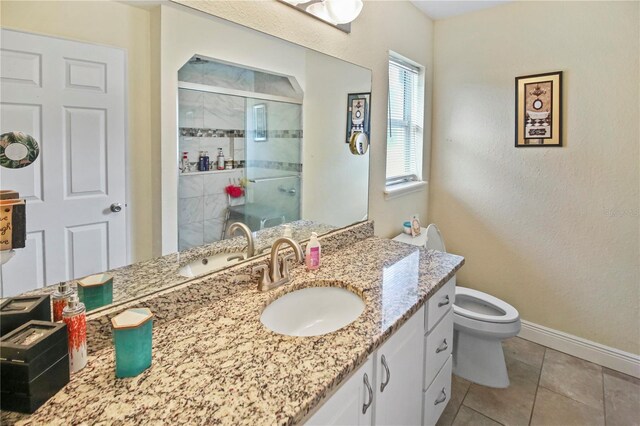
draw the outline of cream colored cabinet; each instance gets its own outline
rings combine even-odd
[[[417,425],[421,423],[422,409],[422,390],[423,380],[422,376],[423,350],[423,334],[424,308],[420,308],[386,343],[376,351],[376,398],[374,404],[374,420],[376,425]]]
[[[363,426],[372,424],[372,419],[374,395],[374,375],[373,360],[371,356],[350,378],[341,385],[338,389],[309,419],[306,424],[311,425],[352,425]]]

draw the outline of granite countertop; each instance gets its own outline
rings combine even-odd
[[[18,424],[138,423],[241,424],[294,424],[302,420],[402,324],[462,266],[464,259],[459,256],[427,250],[389,240],[372,237],[323,256],[322,268],[312,272],[305,271],[302,265],[292,268],[292,282],[270,292],[260,293],[250,276],[233,275],[234,269],[184,285],[185,295],[201,294],[206,300],[193,310],[154,322],[152,367],[135,378],[115,379],[114,349],[108,346],[90,355],[88,365],[73,376],[69,384],[32,415],[13,418],[3,412],[3,421],[18,420]],[[259,320],[263,307],[285,293],[309,286],[338,286],[348,288],[366,301],[364,313],[351,324],[330,334],[312,337],[293,337],[276,334],[265,328]]]
[[[159,290],[179,284],[197,277],[187,277],[180,275],[179,270],[185,265],[195,260],[222,253],[245,252],[247,247],[246,237],[238,236],[182,251],[125,266],[104,272],[113,276],[113,302],[117,303],[140,297]],[[310,238],[311,232],[316,232],[320,235],[336,230],[336,227],[309,221],[301,220],[288,223],[292,229],[293,238],[297,241],[302,241]],[[260,230],[255,232],[254,243],[256,256],[270,246],[275,239],[283,235],[283,225]],[[25,295],[53,293],[57,288],[57,284],[23,293]],[[69,285],[75,288],[77,280],[69,280]]]

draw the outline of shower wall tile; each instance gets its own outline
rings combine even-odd
[[[200,142],[199,138],[189,137],[185,137],[181,136],[179,139],[179,157],[181,160],[183,151],[188,153],[188,158],[190,162],[197,162],[200,149]]]
[[[179,127],[183,127],[202,128],[204,125],[204,93],[196,91],[183,89],[179,89],[178,109],[179,111]]]
[[[244,117],[245,102],[243,98],[235,96],[223,95],[212,93],[204,93],[204,127],[214,129],[226,129],[237,130],[244,129],[245,122]]]
[[[224,188],[232,182],[238,183],[239,179],[243,178],[244,169],[237,169],[230,172],[206,174],[204,177],[204,194],[207,195],[224,194]]]
[[[199,222],[203,222],[203,197],[201,196],[199,197],[187,198],[179,199],[178,206],[178,224],[182,225]]]
[[[180,252],[186,249],[203,245],[204,241],[204,237],[203,232],[204,222],[199,222],[193,223],[178,226],[178,244]]]
[[[211,219],[204,222],[204,244],[210,243],[221,240],[223,221],[222,219]]]
[[[185,198],[202,197],[204,194],[204,176],[191,175],[189,176],[180,176],[179,179],[178,194],[178,198],[182,199]]]
[[[254,72],[250,70],[230,65],[214,62],[206,63],[203,75],[203,84],[249,91],[253,91],[254,83]]]
[[[227,198],[226,194],[216,194],[204,196],[204,219],[206,220],[215,219],[222,220],[225,214],[227,206]]]
[[[186,63],[178,72],[178,80],[184,82],[196,83],[201,84],[204,82],[203,75],[204,67],[204,63]]]
[[[287,77],[258,72],[255,75],[255,83],[254,87],[256,92],[269,94],[290,97],[299,97]]]

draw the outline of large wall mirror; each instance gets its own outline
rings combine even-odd
[[[2,298],[35,291],[53,291],[58,282],[69,281],[75,286],[80,278],[107,271],[113,279],[113,303],[123,302],[195,278],[264,253],[274,239],[285,235],[304,242],[314,231],[323,234],[367,219],[369,156],[352,154],[348,141],[353,132],[368,132],[356,118],[353,99],[360,99],[357,114],[370,114],[371,71],[353,64],[169,2],[156,7],[150,18],[158,22],[159,36],[152,39],[150,50],[162,53],[151,68],[152,96],[158,98],[159,122],[152,122],[161,138],[149,156],[159,158],[157,179],[161,214],[152,231],[157,257],[132,261],[125,256],[129,236],[137,231],[127,216],[127,188],[140,177],[122,165],[137,160],[126,155],[136,140],[127,139],[127,101],[131,88],[125,84],[132,60],[124,50],[47,36],[47,29],[32,33],[3,29],[2,46],[2,116],[0,133],[23,132],[36,138],[43,152],[29,167],[17,169],[0,168],[2,190],[17,190],[26,201],[27,246],[2,255]],[[247,242],[247,229],[253,241],[250,251]],[[51,85],[62,88],[52,93]]]

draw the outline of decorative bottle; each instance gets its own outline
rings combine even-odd
[[[52,294],[53,320],[54,322],[63,321],[63,310],[67,305],[71,296],[74,294],[74,290],[69,284],[65,282],[59,283],[56,291]]]
[[[224,170],[225,168],[225,159],[222,148],[218,148],[217,165],[217,169],[220,170]]]
[[[85,367],[87,360],[86,320],[86,312],[85,305],[79,301],[77,295],[74,294],[70,299],[67,306],[63,309],[63,319],[67,327],[68,345],[70,368],[70,372],[73,373],[78,371]]]

